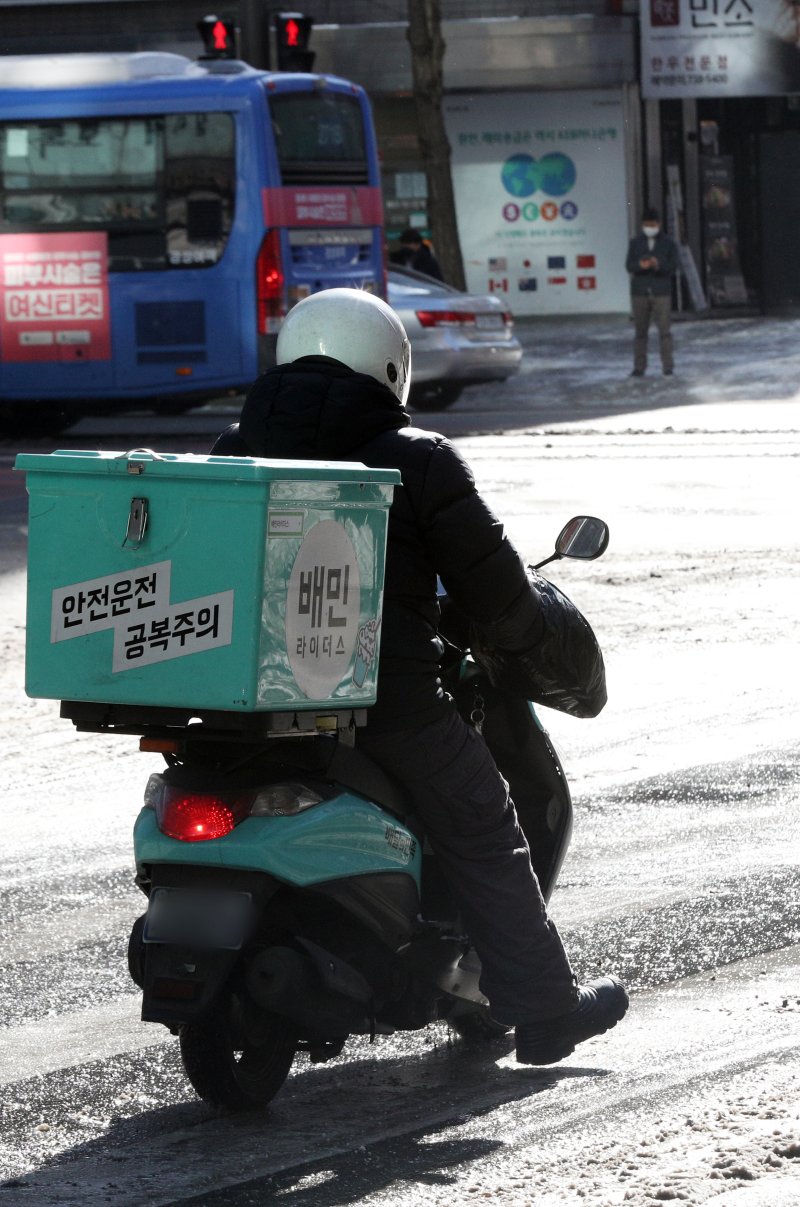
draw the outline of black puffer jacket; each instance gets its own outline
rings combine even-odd
[[[449,706],[438,676],[443,647],[438,631],[437,573],[454,602],[477,623],[491,625],[494,640],[507,649],[528,648],[537,641],[540,631],[539,603],[519,554],[504,534],[503,525],[478,494],[468,465],[445,437],[410,426],[409,416],[391,391],[376,380],[325,358],[307,358],[269,370],[250,389],[237,426],[222,434],[212,450],[218,454],[361,462],[372,468],[398,468],[403,482],[396,490],[390,512],[377,706],[369,712],[370,729],[422,727]]]

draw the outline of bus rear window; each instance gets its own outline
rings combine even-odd
[[[40,231],[103,230],[109,234],[109,267],[113,271],[154,270],[175,267],[203,267],[217,262],[222,255],[233,220],[235,167],[233,117],[223,113],[183,113],[166,115],[32,122],[0,123],[0,233]]]
[[[357,98],[335,93],[314,91],[285,93],[269,98],[272,125],[283,184],[326,183],[368,184],[368,171],[362,113]]]

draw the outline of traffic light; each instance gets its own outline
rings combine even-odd
[[[228,58],[233,59],[237,57],[236,40],[236,26],[234,21],[221,19],[214,15],[209,15],[197,22],[197,27],[203,40],[205,52],[200,58],[207,59],[217,59]]]
[[[315,57],[315,53],[307,48],[314,19],[298,12],[279,12],[275,16],[277,43],[277,63],[279,71],[308,72],[312,70]]]

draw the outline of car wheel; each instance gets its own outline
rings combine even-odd
[[[463,390],[463,385],[451,383],[432,383],[416,388],[412,387],[409,398],[409,404],[413,409],[425,412],[432,412],[446,409],[458,400]]]

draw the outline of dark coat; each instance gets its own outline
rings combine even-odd
[[[255,382],[246,399],[238,425],[223,433],[212,450],[218,454],[361,462],[372,468],[398,468],[402,477],[390,509],[377,704],[369,713],[370,730],[420,727],[440,715],[450,705],[438,678],[444,647],[439,634],[440,611],[437,596],[437,573],[455,603],[477,622],[489,625],[497,643],[511,650],[529,646],[539,637],[539,599],[530,587],[522,559],[504,533],[503,526],[477,492],[471,469],[445,437],[410,426],[410,418],[391,390],[373,378],[356,373],[338,362],[313,357],[270,369]]]
[[[655,238],[653,250],[650,251],[648,238],[642,233],[630,240],[626,261],[626,269],[631,276],[631,296],[663,296],[671,294],[672,278],[678,269],[678,251],[675,242],[660,230]],[[658,268],[641,269],[639,261],[652,256],[658,260]]]
[[[389,256],[390,262],[407,267],[443,282],[444,276],[438,261],[430,248],[424,242],[415,248],[408,246],[403,247]]]

